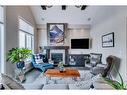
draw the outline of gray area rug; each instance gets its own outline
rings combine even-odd
[[[42,72],[36,69],[31,70],[30,72],[27,73],[27,74],[25,75],[26,76],[26,80],[23,82],[23,84],[27,84],[27,83],[41,82],[42,83],[42,81],[46,81],[42,79],[44,77],[43,74],[41,73]],[[71,67],[71,68],[73,68],[73,69],[78,69],[80,73],[80,75],[82,75],[82,73],[81,72],[83,71],[84,73],[85,71],[89,71],[89,69],[85,67]],[[68,68],[68,67],[67,67]],[[69,68],[70,68],[70,67]]]

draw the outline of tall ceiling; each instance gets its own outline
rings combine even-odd
[[[62,10],[61,7],[62,6],[53,6],[49,8],[45,9],[47,10],[42,10],[41,6],[32,6],[30,7],[32,11],[35,18],[37,24],[40,25],[48,23],[62,23],[77,24],[91,24],[94,18],[93,18],[96,13],[97,15],[97,12],[95,11],[97,11],[99,7],[97,6],[90,6],[86,7],[86,9],[85,10],[81,10],[81,8],[78,8],[74,6],[68,6],[67,5],[66,10]]]

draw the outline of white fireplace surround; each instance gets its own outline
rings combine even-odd
[[[65,50],[60,50],[56,49],[58,50],[51,50],[50,53],[50,57],[51,59],[51,54],[54,53],[62,53],[63,55],[63,59],[62,57],[64,65],[65,63]]]

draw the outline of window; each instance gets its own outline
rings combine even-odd
[[[4,73],[4,7],[2,6],[0,6],[0,72]]]
[[[34,28],[28,23],[26,23],[28,22],[20,18],[19,19],[19,47],[22,48],[27,48],[31,50],[32,50],[33,53],[34,51]],[[30,59],[30,58],[25,61],[29,61],[25,63],[27,64],[28,62],[29,64]]]
[[[34,28],[28,23],[24,20],[23,19],[19,19],[19,47],[22,48],[27,48],[31,50],[32,50],[33,53],[34,51]]]

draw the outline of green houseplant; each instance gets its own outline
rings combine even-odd
[[[118,71],[118,69],[117,71],[115,67],[116,72],[117,72],[120,79],[120,81],[118,81],[112,80],[108,78],[104,78],[105,81],[108,81],[106,82],[114,88],[118,90],[127,90],[127,86],[126,82],[125,84],[121,75]]]
[[[59,62],[58,67],[60,72],[63,72],[64,70],[64,63],[63,62]]]
[[[12,49],[8,51],[7,56],[7,61],[11,61],[12,63],[16,63],[17,64],[17,68],[23,68],[24,66],[24,62],[28,57],[29,59],[30,53],[31,55],[31,50],[30,50],[26,48],[12,48]]]

